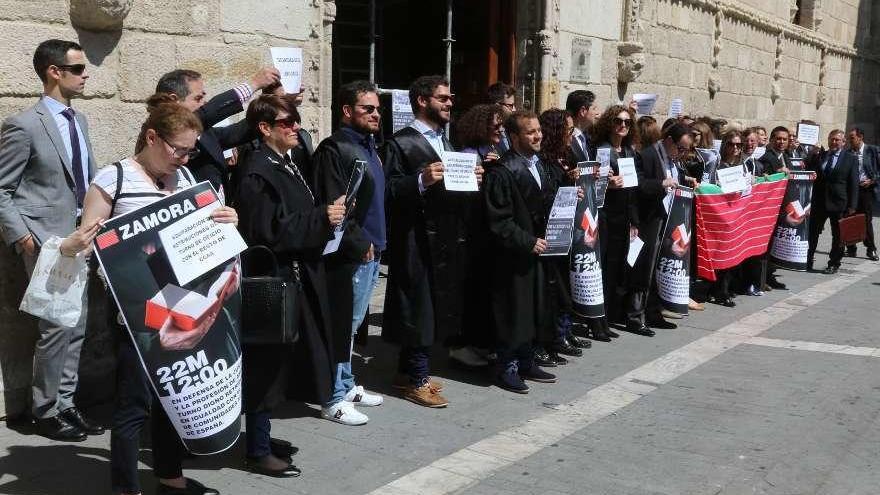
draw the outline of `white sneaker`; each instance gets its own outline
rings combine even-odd
[[[383,402],[383,397],[380,395],[367,393],[362,386],[356,386],[347,393],[343,400],[351,403],[355,405],[366,406],[380,406]]]
[[[466,346],[455,349],[450,349],[449,354],[450,359],[457,361],[460,363],[470,367],[481,367],[488,366],[489,363],[486,358],[480,355],[470,346]]]
[[[369,419],[366,415],[356,410],[352,403],[344,400],[329,407],[322,407],[321,412],[322,418],[339,423],[353,426],[366,424]]]

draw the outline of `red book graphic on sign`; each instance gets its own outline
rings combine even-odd
[[[225,299],[233,291],[236,284],[238,274],[237,265],[233,265],[222,273],[211,286],[208,297],[197,292],[184,289],[172,284],[168,284],[158,293],[146,302],[145,321],[145,326],[155,330],[160,330],[170,316],[173,321],[173,325],[182,330],[192,330],[202,323],[208,316],[217,312]]]
[[[96,241],[98,248],[102,250],[113,245],[117,244],[120,240],[116,231],[115,230],[111,230],[100,235],[96,237]]]
[[[798,199],[787,204],[785,208],[788,215],[795,219],[800,219],[806,214],[805,210]]]
[[[581,223],[581,227],[586,233],[590,237],[594,237],[596,232],[597,226],[597,222],[588,208],[584,212]]]
[[[680,224],[672,231],[671,236],[674,242],[678,244],[680,247],[685,248],[690,242],[690,237],[688,233],[684,224]]]
[[[198,208],[201,208],[212,203],[216,201],[216,197],[212,191],[205,191],[200,193],[195,196],[196,203]]]

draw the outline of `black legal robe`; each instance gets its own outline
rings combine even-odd
[[[605,197],[604,206],[598,210],[599,226],[599,248],[603,279],[603,290],[607,317],[611,321],[622,321],[623,299],[628,287],[628,270],[627,257],[630,239],[630,227],[639,227],[638,199],[636,188],[607,188]],[[635,152],[632,147],[626,145],[618,155],[610,143],[604,143],[596,148],[610,148],[610,166],[612,175],[620,175],[617,159],[622,158],[635,158]]]
[[[354,210],[348,213],[344,233],[338,251],[324,257],[329,296],[333,302],[333,310],[330,316],[333,328],[333,356],[335,362],[347,362],[349,358],[353,312],[353,290],[352,277],[359,266],[364,255],[368,252],[371,242],[365,235],[361,227],[365,219],[375,191],[376,184],[368,165],[357,195]],[[350,135],[338,130],[329,137],[321,142],[313,155],[315,194],[319,203],[329,204],[345,194],[357,160],[368,162],[366,150],[358,143],[352,142]]]
[[[649,290],[653,277],[653,273],[660,246],[660,240],[667,216],[663,201],[667,193],[661,182],[666,179],[667,167],[657,149],[663,143],[656,143],[641,149],[636,155],[635,165],[639,176],[638,197],[638,213],[640,236],[644,242],[643,251],[633,268],[629,272],[629,283],[631,288],[639,290]],[[683,184],[684,175],[676,166],[673,170],[673,177],[679,184]]]
[[[493,254],[491,263],[490,284],[490,307],[496,327],[496,340],[506,348],[514,349],[535,339],[540,328],[546,328],[547,322],[554,315],[547,310],[547,288],[543,263],[533,251],[537,239],[544,237],[549,209],[546,193],[539,188],[529,169],[528,159],[513,151],[508,151],[501,159],[501,164],[487,169],[484,180],[486,212],[490,235],[490,248]],[[549,178],[544,174],[542,184],[548,185]]]
[[[382,337],[387,341],[407,346],[429,346],[459,333],[462,323],[464,297],[462,291],[466,274],[471,204],[476,193],[446,191],[442,183],[433,184],[421,195],[418,186],[418,177],[425,166],[441,160],[438,154],[424,137],[415,128],[407,127],[392,135],[383,148],[383,160],[386,179],[386,209],[388,233],[388,254],[389,276],[386,291]],[[451,145],[443,138],[446,149],[451,150]]]
[[[303,182],[283,167],[281,156],[264,145],[247,155],[247,159],[241,164],[241,181],[238,187],[240,201],[235,206],[239,216],[239,229],[249,246],[266,245],[275,255],[283,274],[290,274],[298,264],[305,296],[300,302],[299,341],[294,345],[245,345],[243,352],[244,366],[245,410],[249,412],[273,407],[288,397],[319,403],[327,402],[331,393],[335,368],[331,358],[332,344],[329,302],[322,253],[326,243],[332,236],[325,205],[317,205]]]
[[[779,152],[771,148],[768,147],[765,153],[757,160],[761,166],[761,174],[772,174],[780,171],[783,167],[791,169],[791,164],[790,160],[791,156],[789,151],[784,151],[782,154],[782,158],[780,161]]]

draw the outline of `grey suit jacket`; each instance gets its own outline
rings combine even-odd
[[[75,228],[77,203],[71,162],[53,116],[40,100],[32,107],[6,119],[0,128],[0,235],[7,244],[11,245],[31,232],[39,246],[53,235],[68,236]],[[87,121],[82,113],[77,112],[76,117],[87,144],[89,157],[89,182],[94,176],[96,169],[88,131]]]

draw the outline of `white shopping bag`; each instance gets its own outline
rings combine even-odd
[[[19,308],[20,310],[50,322],[66,327],[73,327],[79,322],[86,300],[85,291],[88,279],[88,267],[86,257],[82,252],[75,257],[61,256],[60,249],[61,239],[54,236],[43,244],[28,286]]]

